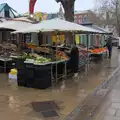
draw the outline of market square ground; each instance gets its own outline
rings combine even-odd
[[[54,120],[52,119],[59,120],[64,120],[78,105],[82,104],[83,100],[98,86],[105,80],[106,80],[109,75],[119,66],[119,52],[117,48],[113,48],[113,55],[111,60],[103,60],[103,62],[96,63],[92,62],[89,66],[89,69],[85,72],[81,72],[77,78],[75,79],[69,79],[62,82],[57,85],[53,85],[52,88],[51,88],[44,90],[40,90],[28,88],[19,87],[14,84],[11,84],[8,78],[8,75],[4,74],[0,74],[0,82],[1,80],[0,89],[0,119],[3,120],[42,120],[49,119]],[[39,105],[41,105],[41,109],[38,108]],[[46,104],[45,100],[46,101],[48,102]],[[49,117],[52,116],[54,117]]]

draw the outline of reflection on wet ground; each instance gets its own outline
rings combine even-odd
[[[15,81],[11,81],[14,83],[10,83],[10,80],[8,80],[8,76],[5,74],[0,74],[0,82],[1,80],[0,89],[0,119],[3,120],[44,120],[47,118],[51,120],[62,120],[66,118],[77,106],[81,104],[86,97],[98,86],[114,71],[116,67],[118,67],[120,60],[119,56],[119,52],[115,47],[113,50],[113,56],[111,60],[107,60],[107,59],[100,62],[93,62],[87,66],[88,69],[79,73],[79,76],[75,79],[70,78],[67,80],[61,82],[57,85],[53,85],[52,88],[51,88],[44,90],[40,90],[28,88],[17,87],[15,83],[17,82]],[[39,106],[41,107],[39,109],[38,105]]]
[[[116,81],[116,83],[112,89],[109,93],[105,98],[104,100],[97,110],[95,116],[94,115],[93,120],[120,120],[120,98],[119,94],[120,86],[120,70],[119,72],[116,76],[117,83]]]

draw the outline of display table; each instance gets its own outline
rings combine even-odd
[[[101,53],[95,54],[91,54],[91,56],[90,56],[92,60],[100,60],[107,56],[107,52],[103,52]]]
[[[54,82],[56,82],[57,83],[59,79],[65,78],[66,80],[67,74],[67,64],[68,60],[61,60],[63,61],[52,62],[52,77],[54,78]]]
[[[60,78],[66,78],[67,74],[67,61],[60,61],[48,63],[42,64],[35,64],[32,62],[24,61],[24,66],[26,67],[19,69],[18,70],[18,86],[30,87],[32,88],[45,89],[51,86],[53,82],[53,75],[54,77],[54,81],[57,83]],[[58,75],[60,66],[58,65],[61,65],[62,64],[65,66],[62,66],[62,75],[60,76]]]

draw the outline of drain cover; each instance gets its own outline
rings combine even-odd
[[[50,117],[58,117],[59,116],[55,110],[51,110],[49,111],[45,111],[40,113],[44,116],[43,117],[47,118]]]
[[[35,111],[36,112],[47,111],[52,110],[56,110],[60,109],[57,104],[53,101],[46,101],[42,102],[33,102],[31,103],[33,108]]]

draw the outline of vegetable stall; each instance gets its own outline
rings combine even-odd
[[[64,47],[58,47],[57,45],[53,46],[38,46],[33,43],[31,44],[32,43],[28,44],[27,43],[27,47],[31,49],[31,53],[23,53],[23,55],[19,56],[16,61],[16,67],[18,71],[17,77],[18,85],[21,86],[32,87],[34,88],[45,89],[51,86],[53,82],[58,82],[58,79],[64,78],[66,79],[67,74],[69,70],[69,61],[70,57],[67,55],[65,51],[67,50],[71,50],[71,48],[69,46],[68,48]],[[97,33],[101,32],[90,28],[84,27],[84,26],[73,23],[64,20],[56,19],[52,19],[54,20],[49,20],[43,21],[40,23],[35,24],[26,29],[22,29],[18,31],[13,32],[16,33],[36,33],[43,32],[41,33],[49,32],[53,32],[57,35],[56,36],[60,34],[60,32],[72,32],[74,37],[75,32],[76,33],[83,33],[81,32],[89,33],[89,32],[93,33]],[[81,60],[80,63],[81,65]]]

